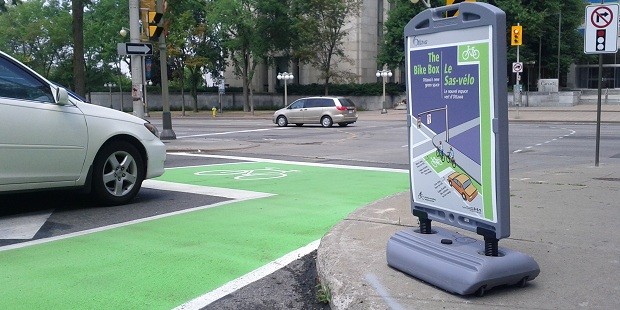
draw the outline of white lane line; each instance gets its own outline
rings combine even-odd
[[[289,164],[294,165],[318,167],[331,168],[350,169],[354,170],[377,171],[390,172],[405,173],[409,173],[409,169],[402,169],[386,168],[374,167],[356,166],[333,164],[312,163],[306,162],[289,161],[269,159],[234,156],[216,155],[201,154],[197,154],[182,152],[171,152],[167,155],[173,155],[193,157],[215,158],[219,159],[238,160],[242,161],[259,162],[279,164]]]
[[[200,309],[223,297],[235,292],[243,287],[263,278],[284,267],[294,261],[308,254],[317,249],[320,243],[320,239],[314,241],[307,245],[299,249],[289,253],[263,266],[227,283],[222,286],[199,297],[175,308],[177,310]]]
[[[177,139],[191,138],[198,137],[214,136],[232,134],[239,133],[258,132],[274,130],[283,129],[287,128],[285,127],[279,127],[277,128],[271,128],[259,129],[245,130],[235,131],[223,132],[213,133],[201,134],[182,136],[178,136]]]
[[[142,186],[148,188],[162,190],[172,191],[204,195],[223,197],[238,200],[245,200],[263,198],[275,195],[273,194],[233,189],[194,185],[154,180],[144,180]]]
[[[57,236],[29,241],[0,247],[0,251],[10,250],[20,248],[81,236],[108,230],[131,225],[168,217],[191,212],[212,208],[232,203],[264,197],[273,196],[273,194],[240,190],[235,190],[223,188],[207,187],[203,189],[199,186],[152,180],[144,180],[143,187],[166,190],[192,193],[197,194],[210,195],[230,198],[233,200],[172,212],[158,215],[116,224],[96,228]]]
[[[571,133],[561,136],[560,136],[551,140],[546,141],[543,143],[539,143],[534,145],[537,146],[541,146],[542,144],[546,144],[550,143],[554,141],[558,141],[558,139],[563,139],[564,137],[568,137],[575,134],[576,132],[577,131],[565,128],[560,128],[563,130],[569,130],[570,132]],[[512,152],[515,153],[519,153],[523,151],[520,149]],[[535,146],[528,146],[524,148],[526,149],[530,149],[534,147]],[[556,128],[554,127],[550,127],[554,129]]]
[[[53,212],[53,210],[46,210],[42,211],[28,213],[3,217],[0,217],[0,240],[16,239],[19,240],[28,240],[32,239],[49,218]]]

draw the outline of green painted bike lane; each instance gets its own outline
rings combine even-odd
[[[0,278],[3,288],[0,292],[0,309],[100,309],[104,308],[125,309],[171,309],[217,288],[311,242],[321,238],[330,228],[356,209],[384,197],[409,189],[408,173],[254,162],[246,163],[169,169],[158,180],[178,183],[272,193],[271,197],[237,202],[61,240],[0,252]],[[220,170],[257,172],[264,168],[287,171],[283,177],[267,179],[254,179],[237,174],[227,175]],[[274,177],[273,171],[266,174]]]

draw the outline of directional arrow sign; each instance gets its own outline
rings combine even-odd
[[[117,43],[117,51],[119,55],[152,55],[152,44],[148,43]]]

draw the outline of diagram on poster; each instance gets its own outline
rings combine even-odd
[[[416,125],[410,127],[411,167],[412,189],[414,202],[448,211],[452,213],[464,215],[463,219],[474,218],[496,223],[494,184],[494,135],[492,134],[493,96],[491,67],[492,51],[490,26],[470,29],[467,34],[468,40],[463,40],[463,35],[444,33],[441,38],[434,34],[416,36],[408,38],[409,84],[411,106],[409,112]],[[440,40],[441,44],[427,44]]]

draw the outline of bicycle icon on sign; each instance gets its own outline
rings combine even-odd
[[[294,172],[300,172],[297,170],[283,170],[275,168],[267,167],[259,169],[237,170],[215,170],[203,171],[194,173],[195,175],[202,176],[234,176],[234,180],[257,180],[276,179],[286,177],[289,173]]]
[[[475,60],[477,60],[478,59],[480,55],[480,51],[478,50],[473,46],[468,46],[466,50],[463,51],[462,55],[462,59],[465,60],[469,60],[470,57]]]

